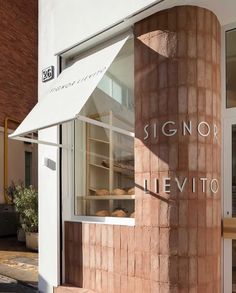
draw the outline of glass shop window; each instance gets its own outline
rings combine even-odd
[[[84,106],[80,115],[89,118],[89,121],[76,120],[75,125],[75,214],[82,216],[113,217],[134,217],[134,134],[134,98],[133,91],[134,85],[133,76],[133,40],[129,40],[125,45],[116,58],[97,87]]]
[[[236,107],[236,29],[234,29],[226,32],[226,107],[229,108]]]

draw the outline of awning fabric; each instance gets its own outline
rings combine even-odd
[[[54,82],[48,93],[40,100],[19,126],[9,137],[12,138],[16,138],[36,131],[42,129],[76,119],[76,115],[78,115],[84,105],[97,86],[100,81],[111,64],[129,37],[126,35],[113,44],[90,55],[78,61],[70,67],[63,71]]]

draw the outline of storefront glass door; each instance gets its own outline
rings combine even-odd
[[[224,292],[236,292],[236,118],[232,118],[230,119],[225,119],[224,128],[224,143],[223,147],[224,161],[224,180],[223,184],[224,188],[224,200],[223,204],[224,208],[223,234],[224,250],[223,254],[224,256]]]

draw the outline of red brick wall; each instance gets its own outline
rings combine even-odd
[[[37,42],[38,36],[38,0],[1,0],[0,3],[0,126],[3,126],[5,117],[10,117],[21,121],[33,107],[37,101],[37,54],[38,46]]]
[[[181,6],[157,13],[135,25],[135,105],[136,117],[135,160],[135,222],[135,227],[117,226],[110,225],[67,222],[65,226],[65,262],[66,282],[99,292],[171,293],[180,292],[216,293],[221,291],[220,283],[221,219],[220,190],[215,194],[209,191],[202,193],[199,183],[194,194],[189,186],[182,193],[173,187],[168,194],[161,187],[160,194],[156,194],[153,179],[157,178],[161,181],[163,177],[187,177],[189,181],[194,177],[217,178],[220,182],[220,133],[216,142],[212,134],[207,137],[200,136],[196,131],[197,122],[206,121],[211,125],[215,123],[220,131],[221,117],[220,108],[220,25],[215,15],[204,8]],[[159,134],[159,140],[149,139],[145,141],[143,129],[146,124],[154,122],[161,123],[172,119],[178,125],[181,120],[192,120],[195,133],[184,136],[180,134],[170,137]],[[151,194],[145,194],[142,187],[144,179],[148,179],[148,188]]]

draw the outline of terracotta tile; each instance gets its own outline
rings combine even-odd
[[[135,291],[133,292],[138,293],[143,293],[142,286],[142,279],[137,277],[135,279]]]
[[[178,74],[177,61],[175,60],[169,60],[168,65],[168,86],[170,87],[177,86],[178,82],[177,78]]]
[[[116,249],[115,247],[114,254],[113,262],[114,264],[114,271],[116,274],[120,274],[121,268],[121,261],[120,256],[121,258],[121,253],[120,249]]]
[[[150,116],[155,118],[158,112],[158,101],[159,97],[157,91],[159,89],[156,89],[154,93],[153,91],[150,95],[149,100],[149,112],[150,110],[149,114]]]
[[[189,228],[188,231],[188,238],[189,242],[188,249],[188,253],[190,256],[194,256],[197,255],[197,228]]]
[[[206,88],[211,89],[212,87],[212,64],[208,62],[206,62],[205,73],[205,82]]]
[[[103,225],[97,224],[96,225],[95,232],[96,230],[95,234],[96,233],[95,237],[95,241],[96,245],[101,245],[101,244],[102,228],[101,230],[102,226]]]
[[[205,256],[201,256],[203,257],[199,257],[197,258],[198,268],[198,282],[199,286],[206,284],[206,261]]]
[[[143,274],[143,278],[148,279],[150,278],[151,268],[151,256],[150,252],[143,252],[142,257],[142,264]]]
[[[109,247],[110,248],[107,248],[108,265],[108,270],[109,272],[113,272],[114,270],[114,262],[113,264],[114,258],[114,249]]]
[[[135,252],[135,276],[142,278],[143,274],[143,270],[142,257],[142,252]]]
[[[163,63],[159,64],[159,74],[158,72],[159,78],[159,87],[160,89],[163,88],[167,87],[168,83],[167,85],[167,62],[161,62]]]
[[[96,270],[94,269],[90,269],[90,284],[89,289],[90,287],[93,291],[95,289],[96,279]]]
[[[108,248],[106,247],[102,247],[102,270],[103,270],[107,271],[108,267],[108,260],[109,262],[108,257]]]
[[[178,265],[179,277],[179,281],[181,285],[181,287],[184,286],[188,286],[189,280],[189,262],[187,257],[179,257],[178,260]]]
[[[133,227],[128,227],[128,250],[130,251],[134,251],[135,245],[135,228]]]
[[[113,226],[111,225],[107,225],[107,246],[111,248],[113,248],[113,238],[114,240],[113,235]]]
[[[193,113],[197,113],[197,91],[195,87],[191,86],[188,89],[188,113],[192,114]]]
[[[93,269],[96,267],[95,262],[95,247],[94,245],[90,245],[89,250],[89,258],[90,268]]]
[[[128,275],[128,251],[125,249],[121,249],[120,256],[121,254],[120,264],[121,262],[121,274],[124,275]]]
[[[188,203],[188,226],[191,227],[197,227],[198,212],[197,209],[197,201],[195,200],[189,200]]]
[[[187,37],[188,49],[188,57],[192,58],[196,58],[197,52],[197,46],[196,35],[196,31],[188,31]]]
[[[107,284],[108,290],[109,293],[112,292],[116,291],[115,290],[114,283],[114,277],[113,273],[109,272],[108,273],[108,280]]]
[[[120,227],[121,235],[121,249],[123,249],[127,250],[128,248],[128,236],[129,230],[127,226],[122,226]]]
[[[198,236],[197,240],[198,248],[198,256],[205,256],[206,254],[206,229],[204,228],[198,228]]]
[[[188,73],[187,77],[188,83],[188,85],[194,85],[192,86],[196,85],[196,81],[197,67],[196,60],[194,59],[188,59],[187,67]]]
[[[142,232],[142,251],[145,252],[150,253],[151,239],[152,228],[150,227],[143,227]]]
[[[188,201],[186,200],[180,200],[179,203],[179,227],[186,227],[188,224]]]
[[[178,235],[179,235],[178,239],[179,247],[179,254],[180,256],[184,256],[188,254],[188,230],[184,228],[179,228],[178,231]]]
[[[143,211],[142,209],[143,215],[143,222],[142,220],[143,226],[151,226],[151,199],[149,198],[144,198],[143,201]]]
[[[187,25],[187,12],[186,14],[187,7],[185,6],[184,8],[183,6],[181,10],[178,6],[177,9],[177,24],[178,30],[182,30],[181,29],[185,30]]]
[[[127,276],[125,276],[121,275],[121,292],[128,292],[128,280]]]
[[[187,55],[187,35],[185,30],[182,30],[178,32],[178,57],[186,57]]]
[[[199,142],[198,147],[198,170],[201,171],[205,171],[206,163],[206,149],[205,144],[200,144]]]
[[[159,90],[159,115],[163,115],[168,114],[168,92],[166,88],[164,88]]]
[[[150,247],[150,251],[153,253],[159,253],[159,228],[157,227],[152,227],[151,240]]]
[[[95,245],[96,241],[96,232],[95,234],[96,228],[96,224],[90,224],[89,227],[89,240],[91,245]]]
[[[128,277],[128,291],[126,292],[135,292],[135,278],[133,277]]]
[[[96,268],[100,269],[101,268],[101,264],[102,252],[101,247],[97,245],[95,248],[95,258]]]
[[[188,100],[187,94],[188,96],[188,91],[186,86],[180,86],[178,89],[178,106],[179,112],[180,114],[184,114],[187,113],[188,109],[188,103],[187,98]]]
[[[178,112],[178,88],[176,87],[169,87],[168,90],[168,111],[169,115],[173,114],[177,114]]]
[[[179,145],[179,149],[182,151],[179,151],[179,156],[178,160],[179,164],[178,169],[182,171],[188,170],[188,156],[185,154],[188,154],[188,145],[182,143],[182,144]]]
[[[182,85],[186,85],[187,79],[187,64],[186,60],[182,59],[179,59],[178,62],[178,82],[179,86]]]
[[[159,283],[155,281],[151,281],[151,293],[160,293],[159,288]]]
[[[151,253],[151,272],[150,276],[151,280],[156,281],[158,282],[159,280],[160,265],[159,260],[159,254],[157,253]]]
[[[192,285],[196,285],[197,283],[197,259],[196,257],[193,257],[189,258],[189,284]]]
[[[206,226],[206,209],[205,200],[198,200],[198,227],[200,227],[205,228]]]
[[[121,276],[118,274],[113,274],[114,280],[114,292],[116,293],[120,293],[121,291]]]
[[[154,227],[160,226],[159,225],[159,217],[160,203],[159,199],[158,199],[154,197],[151,200],[151,226]]]
[[[143,292],[150,293],[151,291],[151,282],[149,280],[145,279],[143,279],[143,285],[142,283],[143,291]]]
[[[120,249],[121,245],[121,241],[120,238],[121,240],[120,230],[120,226],[116,225],[114,225],[113,228],[113,235],[115,236],[113,236],[115,240],[114,243],[114,248],[119,249]]]
[[[188,156],[189,170],[192,171],[196,171],[198,166],[198,152],[197,143],[190,143],[188,146]]]
[[[128,275],[132,277],[135,276],[135,258],[134,251],[128,251],[128,265],[127,267],[128,271]]]
[[[202,59],[198,59],[197,62],[197,83],[198,87],[205,87],[205,63]]]

